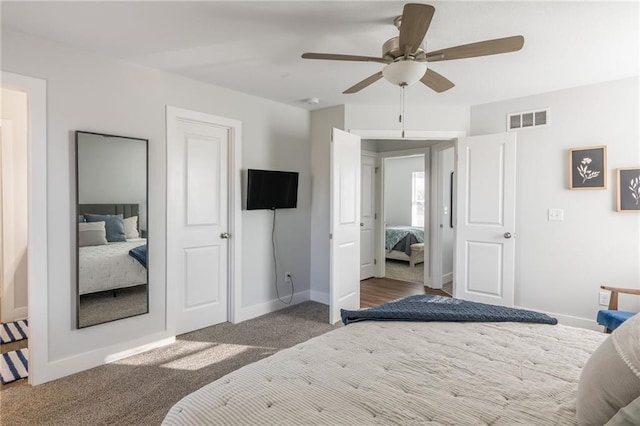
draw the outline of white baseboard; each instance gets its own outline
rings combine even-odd
[[[28,318],[28,306],[23,307],[15,308],[11,311],[3,307],[2,315],[3,314],[2,322],[6,323],[21,320]]]
[[[75,355],[70,357],[48,362],[43,370],[38,375],[36,381],[30,381],[30,385],[38,385],[89,369],[133,355],[163,346],[171,343],[175,341],[175,336],[168,336],[163,332],[126,342],[122,342],[111,346]]]
[[[176,340],[175,336],[153,342],[123,351],[107,356],[104,360],[106,364],[118,361],[125,358],[145,352],[168,345],[174,343]]]
[[[242,307],[236,320],[236,323],[238,323],[254,318],[303,302],[310,300],[310,290],[306,290],[300,292],[294,293],[291,304],[286,304],[276,299],[246,307]],[[283,300],[288,300],[288,296],[282,296]]]
[[[442,284],[447,283],[451,281],[453,281],[453,272],[448,272],[450,273],[443,274],[442,277]]]
[[[603,332],[604,328],[598,324],[595,320],[578,317],[567,315],[544,311],[529,308],[519,307],[515,307],[519,309],[534,310],[538,312],[544,313],[548,315],[557,319],[559,324],[564,325],[597,331]]]
[[[310,290],[310,300],[313,301],[327,305],[331,304],[330,303],[330,298],[328,293],[318,291],[314,290]]]

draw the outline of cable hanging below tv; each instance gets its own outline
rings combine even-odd
[[[297,204],[298,172],[264,170],[248,169],[247,186],[247,210],[254,210],[265,209],[270,210],[292,208],[296,208]]]

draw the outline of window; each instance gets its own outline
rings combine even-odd
[[[425,176],[424,172],[412,172],[412,197],[411,226],[424,227],[425,205]]]

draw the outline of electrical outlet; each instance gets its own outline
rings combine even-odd
[[[610,301],[610,292],[608,291],[600,291],[599,294],[599,305],[606,306],[608,306]]]
[[[284,281],[286,283],[290,282],[292,278],[292,274],[289,272],[285,272],[285,276]]]

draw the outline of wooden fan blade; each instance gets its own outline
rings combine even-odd
[[[433,90],[439,93],[443,92],[452,88],[456,85],[440,74],[428,68],[424,75],[420,81],[427,86]]]
[[[458,59],[476,57],[497,54],[506,53],[520,50],[523,46],[524,42],[524,36],[515,36],[473,43],[449,48],[427,53],[426,57],[429,62]]]
[[[383,58],[363,56],[353,55],[334,54],[316,53],[312,53],[308,52],[301,55],[303,59],[314,59],[327,60],[350,61],[376,62],[385,63],[389,63],[390,61]]]
[[[414,53],[420,48],[430,24],[435,11],[433,6],[425,4],[410,4],[404,6],[400,27],[399,40],[399,44],[400,52],[405,55],[410,55]]]
[[[377,81],[383,77],[382,71],[380,71],[372,75],[363,80],[351,87],[344,91],[343,94],[351,94],[356,93]]]

